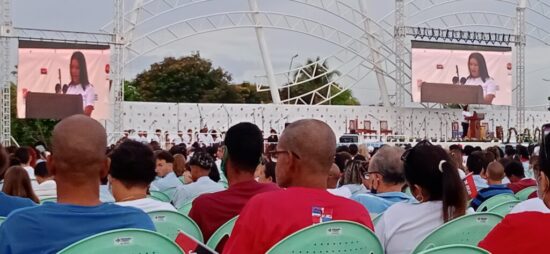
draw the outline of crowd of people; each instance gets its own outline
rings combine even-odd
[[[531,186],[538,189],[528,200],[518,204],[479,245],[494,253],[533,253],[545,247],[542,239],[549,230],[550,196],[550,136],[545,136],[542,146],[493,147],[485,148],[455,145],[442,147],[423,140],[410,148],[385,145],[375,149],[368,149],[362,145],[337,145],[335,134],[325,122],[312,119],[299,120],[288,125],[280,135],[273,133],[266,141],[262,132],[255,124],[243,122],[229,128],[221,140],[194,142],[182,135],[163,150],[158,144],[161,140],[144,140],[134,137],[132,132],[114,146],[107,147],[105,129],[94,119],[80,115],[64,119],[55,127],[50,145],[38,144],[33,147],[0,147],[0,216],[7,217],[0,227],[0,253],[54,253],[83,238],[109,230],[123,228],[140,228],[154,231],[155,227],[147,213],[158,211],[174,211],[186,205],[192,205],[188,215],[200,228],[206,242],[221,225],[239,215],[229,238],[223,240],[215,249],[221,253],[264,253],[286,236],[311,225],[333,220],[345,220],[357,222],[374,231],[387,253],[410,253],[420,241],[436,228],[451,220],[476,211],[483,201],[503,193],[513,194]],[[169,196],[170,202],[159,201],[149,195],[156,190]],[[471,178],[476,190],[468,189],[464,182]],[[371,216],[381,215],[375,226]],[[518,236],[529,240],[524,242],[516,241]],[[40,203],[48,198],[57,201]]]

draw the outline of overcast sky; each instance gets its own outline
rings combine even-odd
[[[250,28],[241,28],[201,34],[171,43],[137,58],[126,67],[126,79],[131,79],[150,65],[166,56],[178,57],[199,51],[202,56],[212,60],[214,64],[228,70],[236,82],[245,81],[254,82],[258,80],[255,76],[264,74],[260,53],[254,30]],[[96,32],[113,20],[113,0],[12,0],[14,26],[19,27]],[[475,26],[475,18],[468,21],[469,17],[466,13],[501,13],[502,17],[488,16],[492,23],[506,22],[505,16],[514,17],[515,8],[508,0],[465,0],[429,9],[425,1],[415,1],[420,10],[411,5],[407,7],[407,26],[428,26],[446,28],[437,17],[452,12],[464,13],[464,18],[461,22],[474,25],[460,26],[451,17],[444,21],[447,26],[453,26],[457,29],[498,32],[512,32],[492,27]],[[292,66],[297,67],[309,58],[326,57],[339,49],[337,45],[308,35],[277,29],[266,29],[265,32],[275,72],[287,72],[292,55],[299,54]],[[174,0],[156,1],[144,0],[150,10],[164,10],[167,3],[202,2],[192,6],[167,12],[163,15],[152,19],[136,29],[135,38],[163,26],[204,15],[226,12],[248,11],[248,0]],[[528,37],[526,72],[527,76],[526,101],[527,106],[546,104],[550,89],[550,82],[545,82],[542,78],[550,78],[550,47]],[[341,18],[304,5],[298,2],[321,3],[329,3],[333,0],[306,1],[302,0],[258,0],[261,10],[276,13],[299,16],[318,21],[342,31],[351,34],[357,33],[356,29]],[[355,96],[364,104],[378,103],[379,98],[378,87],[374,75],[370,75],[352,88]],[[392,11],[394,6],[394,1],[386,0],[364,0],[368,15],[375,21],[387,20],[393,23]],[[526,16],[530,24],[543,27],[550,27],[550,19],[529,11]],[[341,0],[344,4],[357,7],[357,0]],[[125,1],[127,10],[134,5],[134,1]],[[141,19],[147,18],[148,14],[142,14]],[[343,65],[341,72],[349,70]],[[534,8],[537,1],[531,0]],[[513,27],[512,23],[507,23],[507,27]],[[338,65],[330,60],[329,64]],[[444,0],[435,0],[435,2],[444,2]],[[390,93],[395,92],[390,87]]]

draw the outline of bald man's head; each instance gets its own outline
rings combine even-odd
[[[295,185],[300,181],[311,176],[316,176],[318,181],[326,184],[328,173],[334,161],[336,146],[336,138],[331,128],[325,123],[321,121],[312,119],[307,119],[294,122],[287,126],[281,136],[277,148],[278,151],[285,151],[289,152],[278,159],[276,172],[278,184],[283,187]]]
[[[496,181],[502,181],[505,175],[505,171],[503,166],[500,162],[496,161],[492,161],[494,162],[489,163],[487,169],[487,177],[489,180]]]
[[[321,121],[313,119],[305,119],[294,122],[287,126],[282,134],[279,142],[280,146],[290,150],[294,152],[305,162],[314,164],[318,168],[328,172],[334,161],[336,146],[336,138],[334,133],[330,127],[325,123]]]
[[[87,178],[91,180],[98,180],[100,176],[107,173],[105,167],[108,160],[106,154],[107,138],[106,131],[100,123],[89,117],[82,115],[74,115],[63,120],[56,125],[53,131],[52,142],[52,157],[50,163],[56,176],[70,176],[63,179],[81,181]]]

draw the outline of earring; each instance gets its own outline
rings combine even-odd
[[[415,197],[416,198],[418,202],[422,203],[423,201],[423,196],[420,195]]]

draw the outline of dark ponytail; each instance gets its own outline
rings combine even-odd
[[[443,204],[442,212],[444,221],[446,222],[465,214],[467,203],[467,194],[464,184],[459,176],[457,167],[449,155],[443,148],[427,144],[416,146],[409,151],[404,164],[406,181],[412,186],[419,185],[428,196],[428,201],[437,201],[441,200]]]
[[[443,213],[443,217],[445,222],[461,216],[465,214],[467,201],[467,193],[464,184],[460,178],[457,168],[452,161],[442,160],[440,163],[442,171],[442,191]]]

